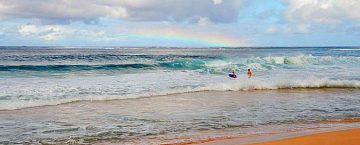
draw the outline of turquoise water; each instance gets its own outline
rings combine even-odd
[[[101,100],[122,99],[144,97],[177,93],[209,90],[226,91],[230,90],[237,91],[267,89],[312,88],[360,88],[360,49],[355,47],[347,48],[322,47],[318,48],[197,48],[79,48],[53,47],[0,47],[0,110],[17,109],[27,107],[58,104],[84,100]],[[233,70],[240,76],[237,80],[229,79],[226,75]],[[252,69],[256,77],[250,79],[246,78],[246,69]]]

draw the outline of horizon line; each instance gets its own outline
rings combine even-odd
[[[332,48],[341,47],[360,47],[360,46],[340,46],[342,45],[336,46],[335,45],[329,46],[164,46],[166,45],[162,46],[130,46],[112,45],[97,46],[91,45],[88,46],[84,45],[83,46],[77,45],[0,45],[0,47],[75,47],[73,48],[82,47],[87,47],[91,48],[100,47],[108,47],[127,48],[270,48],[284,48],[288,47],[299,48],[320,47],[328,47]]]

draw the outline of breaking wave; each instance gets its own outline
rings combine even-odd
[[[262,57],[240,58],[231,58],[233,59],[225,58],[218,59],[220,58],[203,59],[208,57],[192,56],[188,56],[188,58],[180,58],[180,56],[170,59],[176,59],[170,61],[169,58],[158,57],[152,56],[148,56],[149,58],[158,58],[154,61],[136,62],[132,62],[116,63],[96,65],[87,64],[83,65],[71,64],[67,64],[35,65],[0,65],[0,71],[66,71],[78,71],[101,70],[119,70],[132,68],[133,69],[151,69],[188,70],[200,70],[212,73],[225,73],[232,69],[241,70],[241,68],[251,68],[261,70],[269,70],[275,68],[282,68],[291,66],[314,65],[324,64],[328,65],[360,63],[360,57],[343,56],[345,57],[322,56],[304,55],[299,55],[297,56],[272,56]],[[132,56],[125,55],[128,57],[139,57],[139,59],[148,57],[146,55]],[[118,57],[116,56],[110,56],[113,57]]]
[[[197,92],[206,91],[245,91],[266,90],[289,89],[302,89],[300,88],[309,89],[338,88],[360,89],[360,81],[356,80],[335,80],[324,78],[319,78],[311,77],[307,79],[301,80],[288,80],[266,81],[255,79],[249,79],[244,77],[236,80],[228,80],[225,82],[203,86],[183,87],[178,87],[170,89],[156,91],[131,94],[121,95],[99,95],[75,97],[71,98],[67,98],[55,100],[20,100],[14,101],[8,100],[8,102],[3,100],[5,103],[1,104],[0,110],[9,110],[25,108],[32,107],[44,106],[55,105],[80,101],[91,101],[114,100],[129,99],[147,97],[166,95],[185,93]],[[3,97],[0,96],[0,99],[3,99]]]

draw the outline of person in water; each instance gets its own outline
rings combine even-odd
[[[230,75],[229,73],[229,77],[233,78],[237,78],[237,74],[236,76],[234,69]]]
[[[248,74],[248,78],[251,78],[252,77],[252,73],[250,69],[248,69],[247,74]]]

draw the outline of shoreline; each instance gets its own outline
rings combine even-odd
[[[356,145],[360,144],[360,137],[359,139],[360,132],[360,128],[356,128],[352,129],[344,130],[337,131],[327,132],[308,135],[297,137],[287,139],[271,141],[269,142],[250,144],[251,145],[284,145],[288,144],[297,145],[317,145],[321,144],[332,145],[340,145],[344,144],[351,145]]]
[[[360,127],[352,127],[348,128],[344,127],[342,128],[332,128],[323,130],[319,129],[299,131],[283,133],[276,133],[257,135],[240,136],[211,138],[206,140],[197,141],[189,142],[176,143],[170,145],[220,145],[224,144],[229,145],[290,145],[288,144],[295,145],[320,145],[324,144],[329,145],[340,145],[344,144],[351,145],[355,145],[360,144],[360,138],[358,137],[360,134]],[[167,144],[161,144],[164,145],[169,145]]]
[[[264,89],[244,90],[240,90],[236,91],[230,90],[225,91],[213,90],[204,90],[184,92],[178,92],[166,94],[149,95],[149,96],[144,95],[134,96],[129,96],[124,98],[110,97],[100,99],[95,96],[91,96],[95,98],[93,98],[89,97],[82,100],[80,99],[70,100],[62,102],[53,103],[42,105],[42,104],[30,106],[16,108],[6,109],[0,108],[0,112],[19,111],[23,110],[32,109],[51,107],[61,106],[65,105],[74,104],[78,104],[92,102],[96,103],[113,102],[120,101],[145,99],[159,97],[164,97],[182,95],[189,95],[201,93],[213,93],[211,92],[220,93],[236,93],[240,92],[245,93],[250,93],[259,92],[257,93],[266,92],[284,93],[289,92],[305,92],[305,93],[310,91],[321,92],[337,92],[342,90],[353,91],[360,91],[360,89],[356,87],[356,88],[326,87],[302,88],[303,87],[295,88],[297,87],[293,88],[289,88],[269,89]]]
[[[360,118],[349,118],[343,116],[322,120],[318,118],[308,117],[304,119],[286,121],[286,117],[283,121],[275,116],[270,116],[262,111],[263,108],[274,109],[273,106],[278,106],[278,110],[273,110],[288,116],[286,111],[281,110],[286,109],[298,110],[297,112],[309,111],[317,116],[332,108],[308,108],[307,103],[323,101],[331,102],[331,98],[336,100],[338,95],[348,98],[353,95],[357,95],[358,91],[344,93],[341,89],[327,89],[323,90],[278,90],[235,92],[230,91],[226,92],[212,91],[167,95],[152,97],[117,100],[95,101],[81,101],[52,106],[36,107],[14,110],[0,111],[0,128],[7,130],[0,134],[0,140],[4,143],[18,143],[27,142],[34,143],[65,144],[69,142],[81,144],[174,144],[182,145],[189,144],[211,143],[217,141],[240,140],[245,143],[250,143],[278,139],[319,132],[353,128],[360,128]],[[293,103],[305,105],[303,108],[293,107]],[[11,138],[17,134],[21,134],[27,138]],[[350,107],[340,108],[344,110],[356,107],[349,103]],[[259,115],[254,118],[250,116],[255,113]],[[25,131],[19,131],[19,127]]]
[[[251,134],[235,136],[223,136],[211,137],[206,139],[187,141],[183,142],[171,143],[164,143],[160,145],[224,145],[222,144],[231,145],[288,145],[286,144],[312,145],[325,144],[325,143],[321,142],[316,142],[316,144],[310,142],[309,144],[303,144],[304,140],[308,141],[315,140],[312,138],[321,138],[323,142],[327,138],[328,134],[336,134],[332,136],[337,136],[335,142],[338,144],[329,144],[327,141],[326,144],[331,145],[341,145],[348,142],[342,141],[348,139],[347,136],[343,137],[339,135],[344,134],[348,134],[351,136],[360,136],[360,117],[348,117],[350,118],[336,119],[326,119],[318,123],[321,124],[327,124],[330,126],[324,127],[319,126],[311,128],[305,128],[297,130],[290,130],[283,132],[274,132],[259,134]],[[360,144],[360,138],[358,138],[354,144]],[[355,129],[357,131],[351,131]]]

